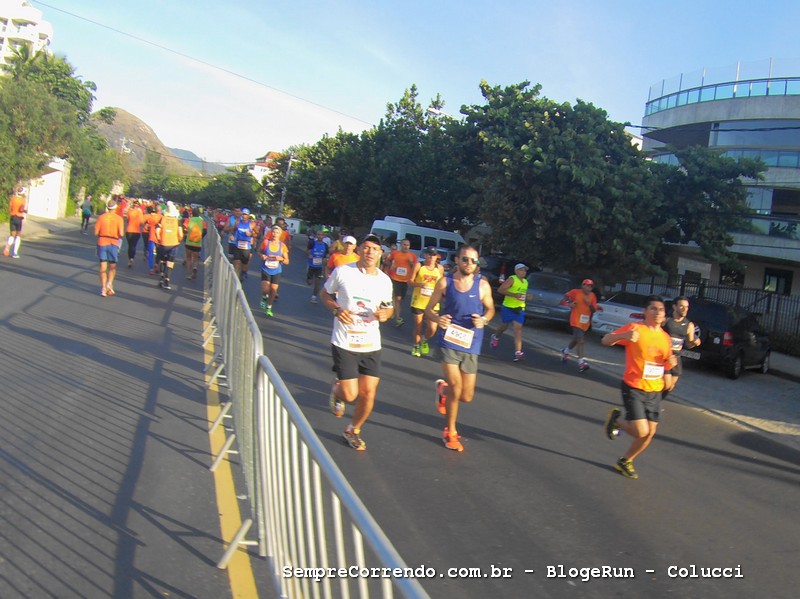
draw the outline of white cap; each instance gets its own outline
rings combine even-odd
[[[357,243],[356,239],[352,236],[348,236],[350,235],[344,237],[342,241],[344,244],[349,243],[354,244],[352,245],[357,245]]]

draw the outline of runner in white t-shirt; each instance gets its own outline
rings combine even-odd
[[[380,322],[386,322],[392,315],[392,280],[378,268],[382,252],[380,238],[369,234],[358,247],[359,260],[352,264],[342,265],[334,270],[320,294],[322,304],[334,314],[334,321],[331,339],[334,366],[337,376],[330,393],[330,407],[335,416],[342,417],[345,410],[345,402],[350,403],[357,400],[352,422],[345,429],[343,435],[346,442],[356,450],[366,450],[366,445],[360,436],[360,430],[372,411],[380,376],[381,346]]]

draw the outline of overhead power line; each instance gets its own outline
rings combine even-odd
[[[242,74],[195,57],[185,53],[116,28],[83,16],[51,5],[37,0],[32,0],[37,4],[91,24],[130,38],[192,61],[266,88],[286,96],[325,110],[371,126],[374,124],[357,117],[280,89]]]

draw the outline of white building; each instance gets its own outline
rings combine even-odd
[[[682,74],[652,86],[643,119],[644,131],[643,149],[656,161],[678,164],[672,150],[693,146],[713,148],[732,158],[760,158],[768,167],[763,181],[747,181],[748,202],[753,214],[745,230],[731,231],[734,243],[731,249],[745,266],[745,273],[729,273],[700,255],[696,248],[681,247],[677,271],[721,283],[734,280],[736,284],[786,294],[796,294],[800,286],[800,133],[800,59],[737,64],[722,68]]]
[[[29,45],[32,55],[40,50],[48,51],[53,35],[53,29],[51,24],[43,19],[42,11],[34,7],[27,0],[0,0],[0,64],[6,64],[8,57],[13,55],[14,50],[24,45]]]

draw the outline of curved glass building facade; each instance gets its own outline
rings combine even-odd
[[[718,69],[705,69],[664,80],[651,86],[643,120],[643,150],[656,161],[675,162],[671,149],[698,146],[720,149],[724,155],[736,158],[743,157],[760,158],[768,167],[764,181],[748,183],[748,202],[755,214],[749,230],[733,232],[736,243],[733,248],[742,258],[751,260],[747,275],[749,285],[770,287],[774,282],[774,274],[779,271],[780,287],[789,290],[795,277],[795,287],[800,288],[800,60],[769,60],[751,63],[741,63]]]

